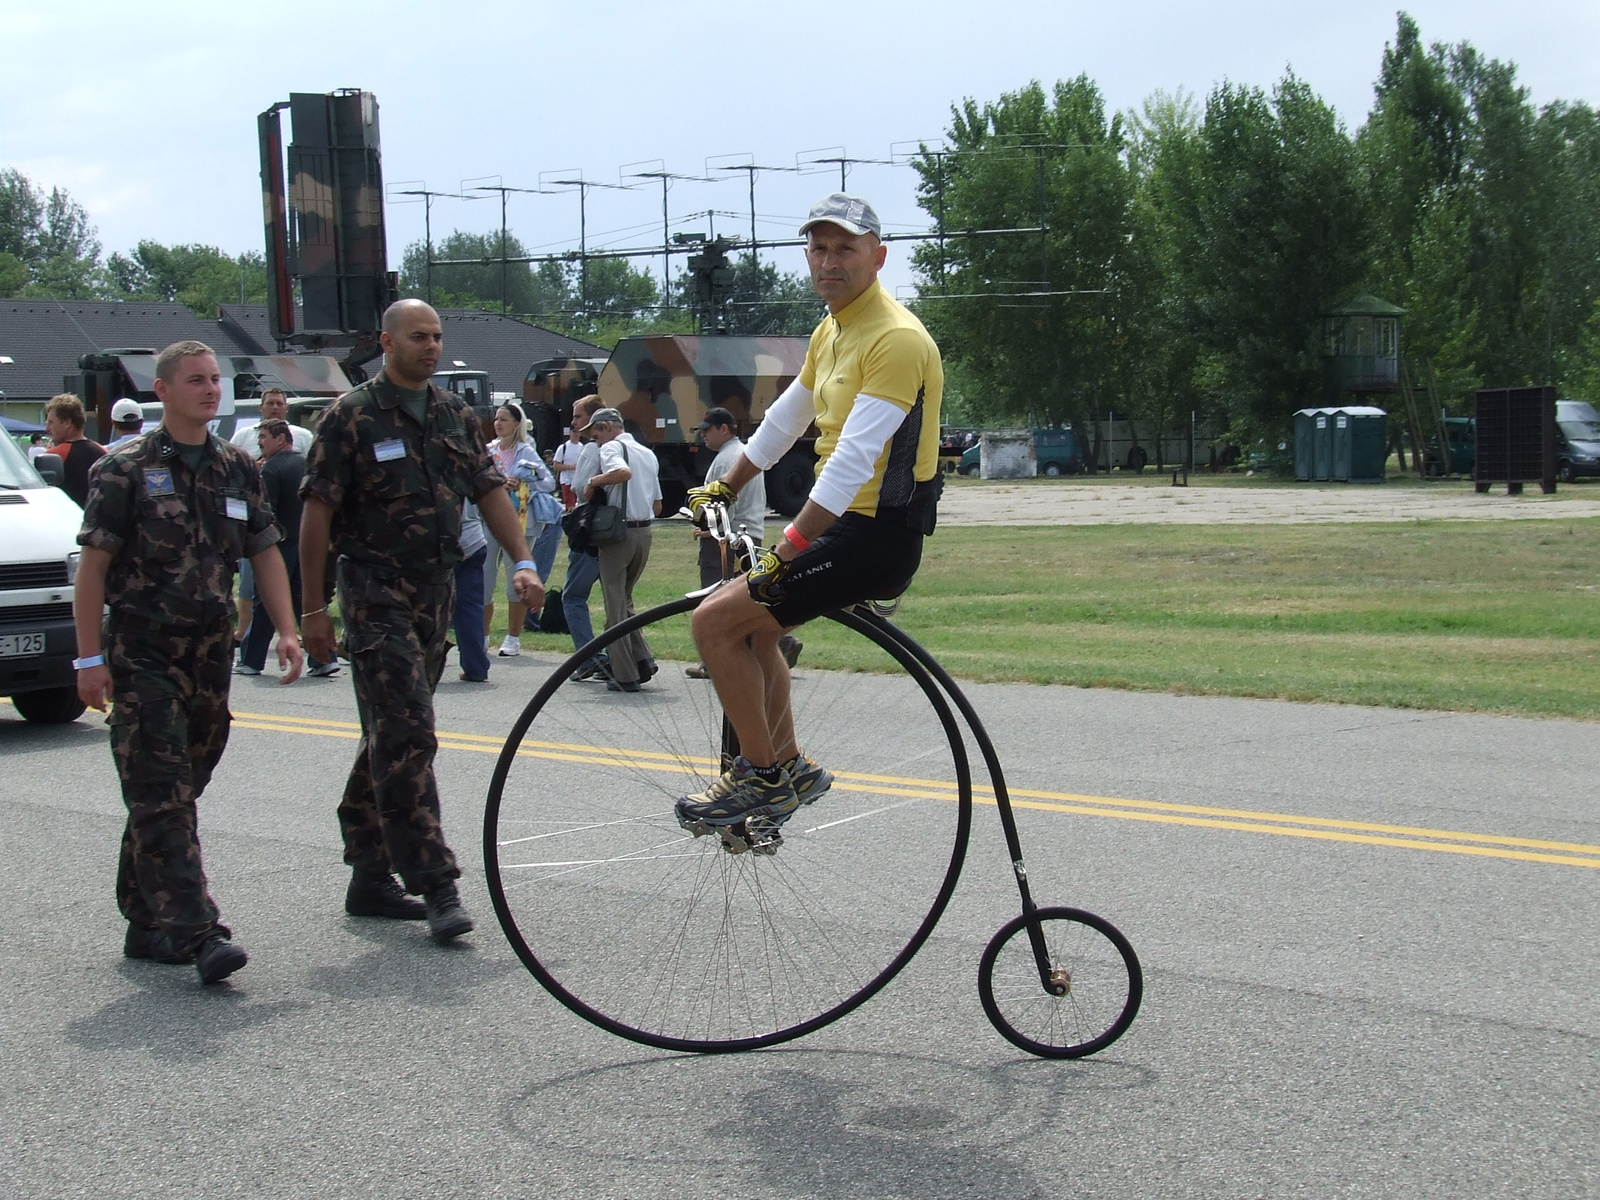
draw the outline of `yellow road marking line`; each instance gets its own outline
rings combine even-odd
[[[1023,789],[1011,789],[1014,808],[1372,845],[1425,850],[1515,860],[1600,868],[1600,846],[1288,814]],[[714,768],[717,761],[709,757],[682,757],[657,752],[529,740],[517,757],[695,773]],[[841,771],[834,786],[842,791],[949,800],[958,795],[954,782]],[[359,723],[242,712],[234,714],[236,727],[355,740],[359,735]],[[439,748],[498,755],[504,739],[465,733],[439,732]],[[974,801],[992,807],[998,804],[991,793],[980,795],[975,787]]]

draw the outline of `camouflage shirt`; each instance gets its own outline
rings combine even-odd
[[[199,469],[192,472],[163,427],[107,453],[93,466],[79,544],[105,551],[112,559],[106,579],[106,598],[114,618],[128,615],[158,625],[208,630],[226,621],[234,611],[232,592],[237,560],[255,555],[281,540],[281,530],[266,499],[257,466],[245,452],[213,436],[208,439]]]
[[[478,500],[506,482],[488,454],[467,431],[468,406],[453,394],[431,384],[424,422],[421,426],[405,411],[397,388],[381,374],[338,399],[320,418],[300,489],[301,498],[318,500],[333,509],[332,550],[341,557],[399,573],[433,573],[459,564],[462,499]]]

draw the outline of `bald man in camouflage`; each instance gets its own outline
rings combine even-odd
[[[437,748],[432,695],[442,673],[452,609],[463,500],[475,502],[488,529],[514,561],[513,587],[521,600],[537,612],[544,593],[501,473],[465,425],[472,412],[460,398],[430,381],[443,349],[439,315],[424,302],[407,299],[390,306],[383,318],[384,367],[377,377],[340,398],[320,419],[302,483],[301,570],[305,597],[322,597],[330,546],[338,557],[338,599],[363,735],[338,811],[347,864],[353,868],[345,909],[354,915],[427,920],[434,940],[444,943],[474,928],[458,897],[458,863],[444,837],[433,763]],[[335,651],[333,626],[326,607],[302,614],[304,645],[317,659],[329,661]]]

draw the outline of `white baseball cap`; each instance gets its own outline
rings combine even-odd
[[[139,403],[135,400],[128,398],[116,400],[111,411],[111,418],[113,422],[118,424],[135,419],[143,420],[143,412]]]

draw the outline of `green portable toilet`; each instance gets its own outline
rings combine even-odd
[[[1386,411],[1368,405],[1303,409],[1294,414],[1294,460],[1296,481],[1328,481],[1379,482],[1383,480],[1387,454]]]
[[[1360,482],[1383,482],[1387,457],[1386,410],[1368,406],[1348,406],[1327,411],[1330,452],[1330,472],[1328,478],[1339,481]]]
[[[1298,481],[1311,481],[1316,478],[1315,461],[1316,416],[1322,410],[1314,409],[1302,409],[1293,415],[1293,450],[1294,478]]]

